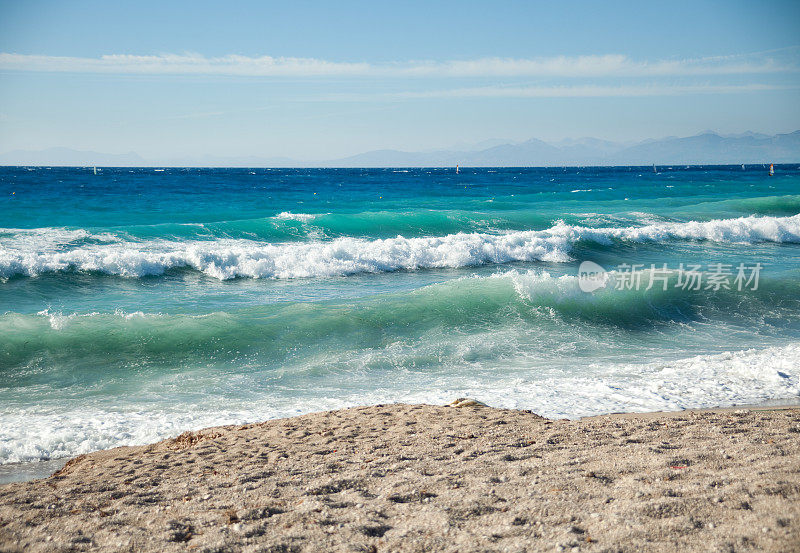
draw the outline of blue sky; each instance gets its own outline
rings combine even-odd
[[[232,2],[57,2],[0,0],[0,152],[61,146],[115,153],[135,151],[148,158],[251,155],[327,159],[379,148],[422,150],[475,143],[491,138],[556,140],[586,136],[618,140],[693,134],[708,129],[730,134],[750,130],[773,133],[800,129],[800,2],[675,1],[671,2]]]

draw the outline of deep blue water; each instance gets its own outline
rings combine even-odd
[[[407,169],[200,169],[84,168],[0,168],[0,462],[46,459],[117,445],[147,442],[188,429],[351,405],[395,401],[445,402],[460,396],[475,397],[493,405],[531,409],[549,417],[706,406],[798,397],[800,382],[800,167],[779,165],[771,178],[764,166],[510,169]],[[641,286],[620,289],[613,283],[592,293],[581,291],[577,277],[580,262],[594,261],[624,282],[627,266],[635,265]],[[691,267],[703,282],[697,290],[679,286]],[[736,280],[739,265],[750,277],[759,265],[758,280],[742,288]],[[726,286],[712,287],[715,272]]]

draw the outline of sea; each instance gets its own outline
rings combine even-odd
[[[800,394],[800,166],[779,164],[770,178],[767,166],[678,166],[648,167],[328,169],[0,167],[0,464],[28,471],[32,463],[57,460],[104,448],[147,443],[207,426],[243,423],[360,405],[397,402],[445,404],[461,396],[559,419],[601,414],[797,401]]]

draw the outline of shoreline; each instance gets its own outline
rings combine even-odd
[[[0,485],[0,549],[7,552],[76,550],[125,551],[303,551],[667,551],[786,551],[800,539],[800,408],[796,406],[733,407],[661,413],[599,415],[575,420],[547,420],[529,411],[506,410],[462,402],[462,406],[390,404],[328,411],[246,425],[209,428],[145,446],[119,447],[76,457],[50,478]]]
[[[775,400],[768,400],[761,403],[702,408],[692,408],[675,411],[616,412],[595,415],[591,415],[569,420],[583,420],[601,417],[642,418],[654,418],[676,416],[687,413],[702,413],[725,412],[741,409],[754,410],[793,409],[800,409],[800,402],[795,399],[779,399]],[[15,463],[0,464],[0,486],[11,483],[24,482],[50,477],[76,456],[53,459]],[[206,427],[195,432],[202,432],[218,427]],[[89,453],[90,454],[108,450],[97,450]],[[304,415],[297,415],[288,419],[296,418]],[[268,420],[283,420],[287,418],[280,418]],[[258,424],[268,421],[260,421],[252,424]],[[120,447],[139,447],[137,446],[116,446]],[[308,413],[313,414],[318,412]]]

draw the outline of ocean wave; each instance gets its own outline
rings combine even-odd
[[[107,240],[126,241],[141,241],[157,239],[174,240],[199,240],[206,241],[225,238],[256,240],[264,242],[300,241],[312,239],[331,239],[345,237],[372,238],[389,238],[399,236],[440,236],[448,234],[536,228],[546,228],[553,221],[538,210],[514,210],[491,213],[461,210],[409,209],[401,211],[380,210],[349,213],[297,213],[285,211],[272,216],[240,219],[185,223],[167,223],[128,225],[108,228],[103,231],[90,229],[65,229],[49,228],[25,230],[21,229],[0,229],[0,239],[30,240],[38,234],[49,233],[54,243],[68,244],[72,233],[78,238],[88,235],[97,236],[105,234]],[[635,223],[638,218],[612,218],[608,221],[620,220]],[[580,224],[579,218],[564,214],[572,222]]]
[[[614,412],[639,412],[751,404],[778,399],[796,400],[800,394],[800,345],[791,344],[757,349],[736,350],[652,363],[595,363],[569,373],[560,370],[494,371],[479,374],[454,371],[439,375],[432,381],[424,375],[403,372],[398,379],[383,378],[385,385],[376,388],[369,374],[358,380],[351,374],[327,387],[308,386],[302,395],[282,395],[278,388],[263,389],[254,395],[220,397],[217,379],[207,383],[215,392],[201,394],[203,404],[194,404],[186,396],[150,398],[111,404],[94,401],[82,402],[80,406],[67,407],[62,403],[29,407],[0,407],[0,464],[68,457],[110,447],[145,444],[176,435],[184,431],[219,425],[247,423],[329,409],[393,402],[444,404],[458,396],[475,397],[495,407],[528,409],[547,417],[575,417]],[[176,374],[175,381],[185,378]]]
[[[293,220],[303,222],[309,222],[320,216],[316,214],[298,213],[286,212],[282,212],[272,218],[278,220]]]
[[[465,396],[478,398],[492,405],[510,408],[529,409],[548,417],[581,417],[613,412],[640,412],[755,404],[770,400],[797,400],[800,396],[800,343],[778,346],[734,350],[655,362],[637,363],[590,362],[572,374],[557,370],[513,381],[501,378],[494,389],[481,389],[474,384],[459,390]]]
[[[41,273],[71,271],[93,272],[130,277],[158,275],[175,268],[189,268],[222,280],[240,277],[281,279],[342,276],[354,274],[437,268],[453,268],[532,261],[567,262],[574,246],[581,241],[611,246],[616,241],[639,243],[659,243],[677,240],[708,241],[727,243],[751,243],[755,242],[800,243],[800,214],[789,217],[746,217],[698,222],[660,222],[637,227],[595,228],[570,225],[560,221],[548,229],[499,233],[459,233],[436,237],[393,238],[373,240],[345,237],[334,240],[292,243],[265,243],[253,240],[231,239],[177,241],[161,239],[131,242],[89,242],[85,236],[82,243],[72,248],[54,247],[51,238],[25,240],[23,248],[5,240],[0,247],[0,277],[35,276]],[[48,236],[44,229],[38,229],[41,234]]]
[[[232,363],[246,359],[248,363],[276,364],[299,352],[325,344],[331,351],[343,351],[355,347],[378,348],[385,342],[422,340],[427,332],[468,334],[509,331],[554,345],[552,335],[579,333],[570,343],[608,332],[646,331],[716,319],[731,332],[736,328],[792,327],[800,323],[800,283],[796,279],[762,280],[757,291],[691,291],[674,287],[646,289],[649,272],[644,270],[641,290],[604,289],[591,294],[581,291],[574,275],[552,275],[546,272],[509,270],[489,276],[468,276],[430,285],[409,292],[375,295],[360,300],[278,303],[203,314],[146,313],[139,311],[69,313],[47,310],[34,314],[7,313],[0,315],[0,368],[7,383],[26,378],[27,370],[57,370],[78,366],[116,367],[125,373],[127,367],[153,368],[200,363]],[[116,352],[113,359],[108,359],[108,351]]]
[[[707,201],[686,207],[689,212],[708,211],[717,213],[726,211],[760,215],[788,215],[800,212],[800,195],[784,195],[780,196],[768,196],[745,198],[739,198],[711,201]]]
[[[125,237],[109,232],[92,232],[86,229],[48,228],[24,229],[0,228],[0,257],[5,252],[15,251],[38,250],[44,252],[63,251],[71,248],[78,247],[88,244],[104,244],[121,243],[125,241]],[[0,275],[2,275],[2,269],[0,269]]]

